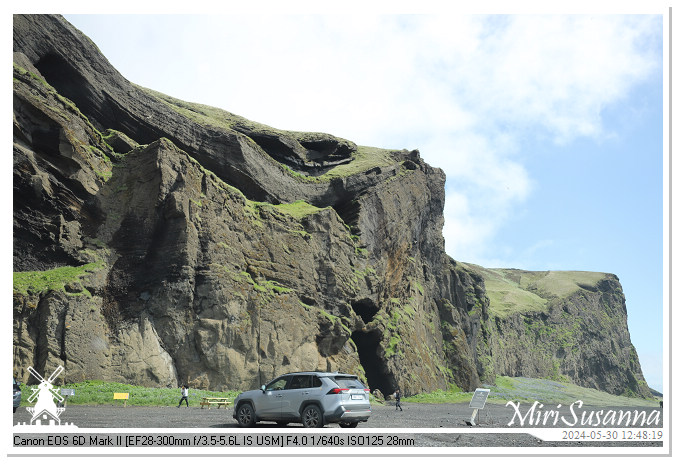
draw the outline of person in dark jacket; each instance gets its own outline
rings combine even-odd
[[[396,401],[396,410],[398,410],[403,411],[403,410],[400,403],[401,398],[401,394],[399,389],[396,389],[395,393],[394,391],[394,397]]]

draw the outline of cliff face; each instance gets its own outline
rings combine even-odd
[[[129,83],[106,60],[94,45],[60,16],[14,16],[14,363],[16,372],[26,380],[28,365],[43,371],[63,363],[66,382],[94,378],[173,387],[183,381],[194,387],[216,389],[256,387],[276,374],[298,370],[339,370],[359,373],[372,387],[390,393],[398,386],[408,394],[456,385],[471,390],[493,374],[549,375],[553,369],[577,382],[590,377],[597,387],[613,391],[625,382],[599,380],[617,375],[621,363],[581,365],[587,359],[546,349],[538,361],[501,346],[516,337],[539,345],[525,324],[494,316],[482,269],[457,263],[445,255],[443,237],[444,172],[426,165],[417,151],[368,148],[327,134],[280,131],[211,107],[183,102]],[[551,306],[549,318],[540,321],[548,328],[568,314],[579,321],[586,312],[596,319],[599,312],[610,308],[616,356],[629,357],[634,375],[641,376],[619,304],[619,285],[598,289],[599,298]],[[548,359],[564,360],[555,368]],[[641,383],[634,394],[646,394]]]
[[[631,342],[627,328],[627,316],[623,292],[617,277],[611,274],[588,272],[531,272],[512,269],[486,269],[473,265],[465,265],[483,276],[490,302],[489,315],[481,324],[482,340],[478,347],[479,365],[482,377],[492,379],[497,374],[512,376],[536,377],[567,381],[620,395],[650,395],[641,371],[637,354]]]

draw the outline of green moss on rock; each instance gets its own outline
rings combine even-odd
[[[44,271],[15,272],[13,275],[13,291],[17,293],[26,294],[38,294],[49,291],[65,291],[65,286],[69,284],[78,283],[80,278],[101,267],[101,263],[89,263],[79,267],[66,266]]]

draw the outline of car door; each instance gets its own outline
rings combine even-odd
[[[282,405],[282,416],[283,420],[298,419],[300,416],[300,411],[302,403],[309,399],[313,383],[315,376],[306,374],[301,375],[295,375],[288,385],[288,388],[284,394]]]
[[[273,380],[268,384],[267,384],[264,391],[256,404],[256,413],[259,419],[264,420],[278,421],[281,417],[281,409],[283,394],[291,376],[283,376]]]

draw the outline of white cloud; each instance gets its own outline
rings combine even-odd
[[[532,183],[524,167],[506,156],[504,152],[496,149],[497,142],[478,134],[458,134],[444,141],[438,140],[422,151],[426,153],[447,146],[448,155],[438,157],[439,163],[446,173],[447,177],[444,236],[446,240],[446,248],[451,256],[465,261],[480,262],[478,258],[487,258],[486,248],[499,228],[513,212],[516,205],[521,203],[531,192]]]
[[[157,56],[147,55],[144,63],[134,63],[129,69],[112,60],[130,80],[184,99],[217,106],[265,124],[284,129],[330,132],[361,144],[392,148],[419,148],[426,162],[444,169],[448,178],[445,233],[448,253],[463,260],[482,261],[496,232],[526,199],[536,181],[530,178],[521,155],[526,138],[543,137],[563,144],[577,137],[603,137],[608,129],[602,126],[601,113],[607,106],[620,101],[657,66],[648,43],[659,38],[660,18],[637,16],[461,16],[445,15],[377,16],[362,15],[322,16],[271,15],[155,18],[138,29],[129,26],[111,49],[121,49],[120,41],[162,44]]]
[[[513,124],[519,127],[537,126],[547,130],[562,141],[579,136],[595,136],[601,133],[600,111],[603,107],[623,97],[657,65],[642,49],[651,33],[660,23],[621,16],[549,16],[545,17],[517,16],[497,21],[475,57],[464,65],[466,75],[462,77],[468,102],[488,114],[494,114],[496,122]]]
[[[608,128],[603,127],[601,116],[603,109],[626,98],[632,89],[658,67],[657,56],[650,54],[649,42],[660,39],[659,18],[611,16],[512,16],[485,18],[469,18],[462,30],[474,36],[462,39],[454,34],[447,40],[443,29],[434,25],[445,22],[445,17],[421,23],[424,53],[417,61],[423,65],[419,75],[436,82],[439,114],[446,114],[446,106],[453,114],[466,114],[465,123],[446,124],[444,117],[439,124],[430,124],[429,135],[436,139],[424,145],[422,153],[429,162],[444,168],[448,177],[445,236],[448,250],[452,256],[476,262],[489,261],[488,248],[498,230],[528,196],[535,181],[530,179],[518,156],[526,139],[549,138],[556,143],[566,143],[577,137],[609,137]]]

